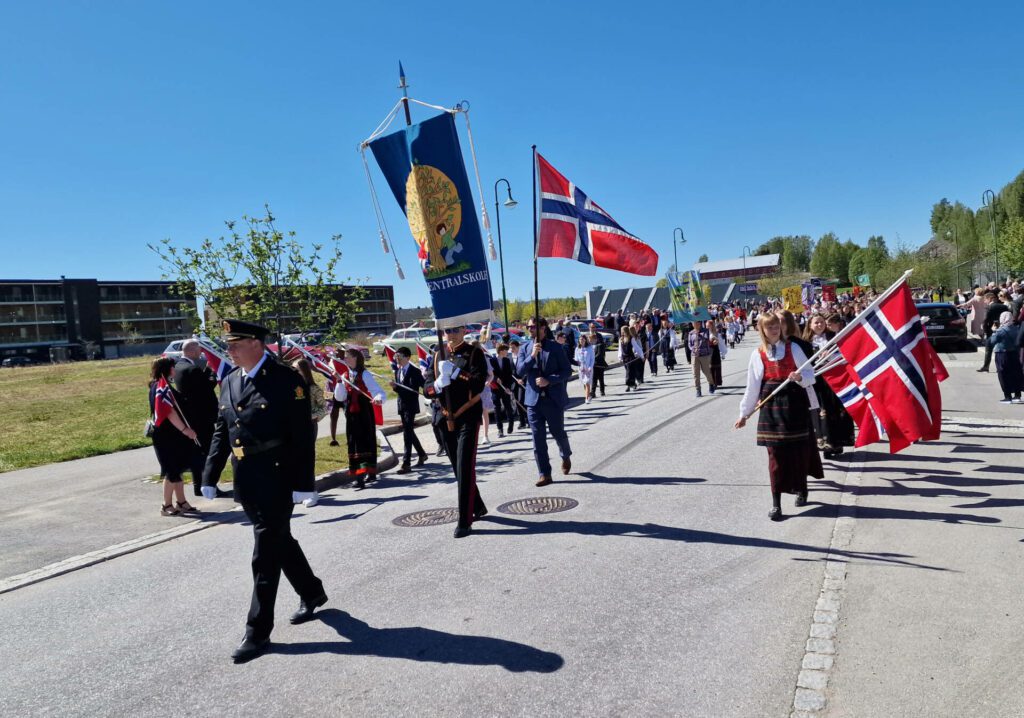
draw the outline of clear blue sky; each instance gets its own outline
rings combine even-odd
[[[344,234],[344,273],[374,283],[394,283],[400,307],[428,302],[406,226],[391,196],[384,196],[389,223],[408,278],[401,283],[381,252],[357,146],[397,100],[397,60],[404,61],[415,98],[446,105],[469,99],[488,205],[496,178],[508,177],[521,206],[502,215],[510,298],[531,296],[530,144],[628,228],[656,248],[664,272],[672,261],[672,229],[682,225],[689,243],[679,251],[684,267],[703,253],[725,259],[778,234],[833,232],[862,243],[873,233],[914,245],[928,240],[930,205],[944,196],[977,206],[984,188],[997,189],[1024,167],[1024,10],[1019,2],[535,3],[304,3],[219,2],[5,2],[0,23],[0,277],[94,276],[105,279],[147,279],[161,274],[146,244],[168,236],[182,245],[222,233],[222,222],[271,204],[280,224],[308,242]],[[649,286],[651,280],[556,259],[541,264],[541,295],[581,294],[591,287]]]

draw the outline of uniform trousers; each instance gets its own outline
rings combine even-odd
[[[447,453],[455,474],[458,486],[458,506],[459,514],[458,527],[469,528],[476,517],[486,512],[486,507],[479,494],[476,482],[476,455],[480,421],[456,421],[454,431],[449,431],[447,420],[441,423],[446,442]]]
[[[568,438],[564,426],[564,409],[558,406],[549,398],[542,395],[537,401],[536,405],[527,407],[527,414],[533,441],[535,458],[538,471],[541,476],[551,476],[551,469],[547,441],[547,434],[549,430],[559,449],[560,458],[566,459],[570,457],[572,453]]]
[[[418,456],[426,456],[426,453],[416,435],[415,428],[415,414],[408,411],[399,412],[399,416],[403,430],[404,450],[404,465],[409,465],[411,461],[413,449],[415,449]]]
[[[254,541],[252,568],[254,584],[247,624],[246,637],[256,640],[268,639],[274,624],[274,610],[280,578],[282,572],[302,600],[310,602],[324,594],[323,584],[314,574],[300,546],[290,532],[290,523],[293,506],[289,496],[278,504],[243,504],[243,509],[253,527]]]

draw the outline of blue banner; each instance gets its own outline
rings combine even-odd
[[[431,296],[431,301],[439,328],[489,321],[493,318],[493,303],[485,251],[453,116],[446,113],[373,141],[369,145],[395,197],[405,214],[417,246],[419,262]]]
[[[671,310],[672,321],[677,324],[708,320],[712,318],[706,307],[702,306],[691,306],[688,283],[684,282],[683,276],[677,272],[669,272],[666,276],[668,281],[671,299]]]

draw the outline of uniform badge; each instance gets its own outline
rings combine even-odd
[[[303,387],[300,386],[295,388],[295,396],[296,400],[301,400],[305,398],[305,392]]]

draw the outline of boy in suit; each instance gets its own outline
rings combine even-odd
[[[411,351],[406,347],[400,347],[395,354],[395,379],[391,386],[395,388],[399,415],[403,430],[403,437],[405,446],[403,463],[397,473],[402,474],[410,473],[412,452],[414,447],[419,457],[418,467],[427,461],[427,455],[415,433],[415,417],[420,412],[419,393],[425,383],[420,369],[411,363]]]

